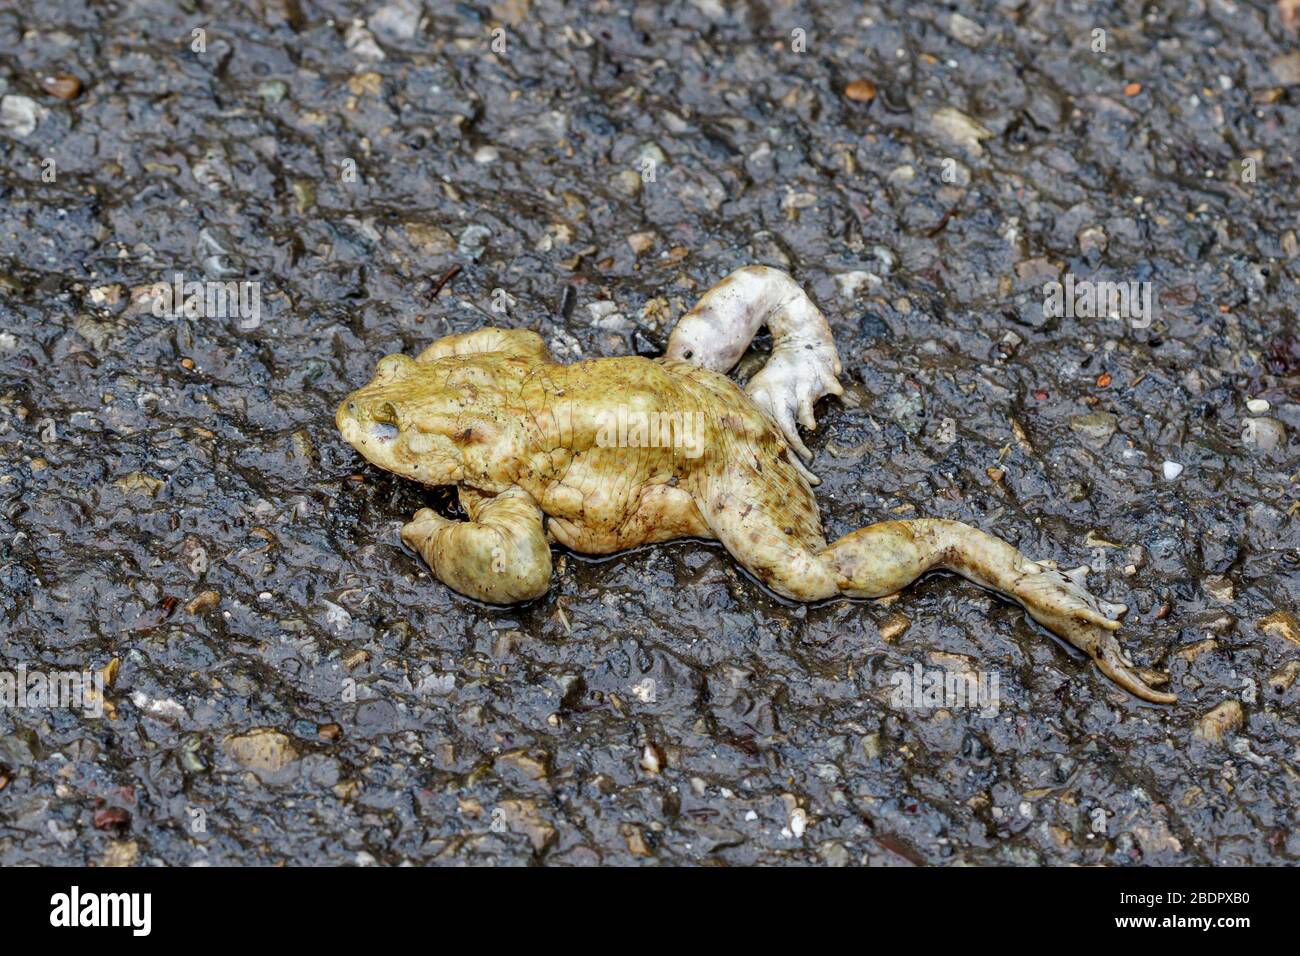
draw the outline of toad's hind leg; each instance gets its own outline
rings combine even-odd
[[[843,394],[838,379],[842,366],[826,319],[806,292],[787,273],[765,266],[747,266],[732,273],[710,289],[690,311],[681,317],[671,334],[664,357],[726,373],[738,362],[761,327],[768,326],[774,343],[767,364],[746,384],[745,392],[774,418],[791,447],[807,462],[813,456],[800,437],[796,422],[811,430],[816,427],[813,405],[826,394]]]
[[[514,603],[538,597],[548,590],[552,573],[551,551],[542,526],[542,512],[530,496],[520,488],[511,488],[495,496],[461,495],[471,520],[463,522],[448,520],[430,509],[421,509],[402,530],[402,541],[421,554],[440,581],[462,594],[492,603]]]
[[[1029,560],[1007,542],[960,522],[928,519],[883,522],[855,531],[827,546],[818,535],[799,535],[784,503],[766,504],[760,486],[730,497],[717,495],[708,518],[715,533],[737,560],[779,594],[800,600],[817,600],[840,594],[852,597],[881,597],[898,591],[929,570],[950,570],[1019,602],[1034,619],[1077,648],[1086,652],[1106,675],[1133,694],[1153,702],[1172,703],[1175,696],[1151,689],[1135,672],[1112,633],[1120,624],[1110,616],[1126,609],[1121,605],[1104,605],[1068,576]],[[746,511],[745,500],[760,502]]]

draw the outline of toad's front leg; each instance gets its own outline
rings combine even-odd
[[[491,603],[506,604],[534,599],[548,591],[552,572],[550,549],[543,528],[541,511],[528,493],[516,486],[493,497],[461,493],[471,520],[463,522],[446,519],[430,509],[421,509],[402,530],[402,540],[421,555],[441,582],[462,594]]]
[[[796,422],[811,430],[816,425],[812,407],[823,395],[843,393],[838,381],[841,365],[827,321],[812,300],[787,273],[763,265],[738,269],[709,290],[691,311],[681,317],[670,337],[665,356],[726,373],[738,362],[759,330],[766,325],[772,333],[773,345],[768,362],[747,384],[746,393],[775,419],[790,446],[806,460],[813,456],[800,438]]]

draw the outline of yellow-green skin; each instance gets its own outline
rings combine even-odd
[[[925,519],[883,522],[854,532],[827,546],[813,492],[774,420],[724,375],[685,362],[634,357],[595,359],[564,366],[553,361],[540,337],[528,331],[488,328],[439,340],[414,359],[396,354],[381,359],[374,380],[341,402],[335,419],[344,438],[373,464],[429,486],[455,485],[470,520],[457,523],[424,508],[402,529],[403,540],[422,555],[441,581],[463,594],[496,604],[536,599],[550,587],[552,541],[585,554],[602,554],[687,536],[718,539],[746,569],[779,595],[810,602],[838,595],[867,598],[890,595],[931,569],[946,568],[1017,600],[1038,621],[1091,656],[1109,677],[1147,701],[1172,702],[1175,697],[1152,689],[1134,672],[1111,632],[1120,625],[1108,615],[1123,607],[1099,602],[1070,577],[1026,558],[1004,541],[959,522]],[[609,425],[619,415],[634,419],[638,413],[686,416],[699,427],[691,442],[659,447],[617,445]]]

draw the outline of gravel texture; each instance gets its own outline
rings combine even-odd
[[[68,707],[0,707],[0,864],[277,863],[1282,863],[1300,860],[1297,459],[1300,352],[1296,329],[1300,56],[1295,3],[551,2],[357,4],[303,0],[200,4],[0,0],[0,655],[8,672],[102,671],[102,719]],[[566,359],[660,351],[674,317],[734,267],[758,261],[788,269],[825,308],[845,362],[846,398],[822,403],[811,442],[830,536],[891,516],[953,517],[1004,535],[1034,557],[1093,566],[1092,589],[1131,608],[1120,639],[1139,665],[1169,672],[1177,706],[1137,702],[1002,602],[949,575],[926,578],[891,603],[836,601],[803,608],[770,597],[715,544],[680,542],[595,561],[562,555],[551,594],[523,608],[485,608],[435,583],[396,532],[419,506],[451,507],[448,497],[367,467],[335,433],[333,407],[384,355],[487,324],[537,328]],[[153,302],[175,277],[258,283],[259,315],[159,317]],[[965,669],[997,681],[997,709],[899,701],[895,676]],[[1051,315],[1045,283],[1139,282],[1152,299],[1126,316]]]

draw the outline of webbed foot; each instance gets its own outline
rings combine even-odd
[[[1127,605],[1102,602],[1082,586],[1087,570],[1086,566],[1065,574],[1045,565],[1027,562],[1027,567],[1014,586],[1013,595],[1036,621],[1090,656],[1104,674],[1117,684],[1142,699],[1157,703],[1174,703],[1178,699],[1173,694],[1155,690],[1139,675],[1113,634],[1120,626],[1119,618],[1127,611]]]
[[[843,394],[843,389],[836,377],[838,362],[833,352],[820,352],[809,349],[800,351],[790,350],[774,351],[767,363],[747,384],[746,391],[752,400],[769,413],[776,422],[789,445],[806,461],[812,459],[812,453],[801,440],[796,423],[810,430],[815,429],[814,405],[822,396]]]

